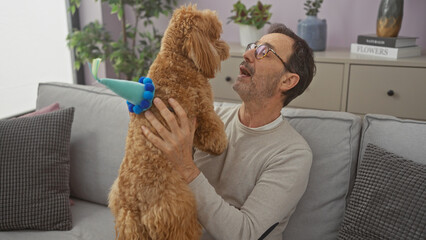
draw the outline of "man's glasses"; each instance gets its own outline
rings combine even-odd
[[[259,60],[263,59],[269,52],[271,52],[276,55],[283,64],[286,69],[291,72],[287,66],[287,65],[277,53],[271,48],[270,47],[263,44],[259,45],[256,45],[255,43],[251,43],[247,45],[246,51],[253,49],[255,49],[255,58]]]

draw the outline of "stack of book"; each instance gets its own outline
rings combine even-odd
[[[366,55],[383,57],[397,59],[397,58],[408,57],[421,56],[421,48],[416,45],[416,41],[417,37],[406,37],[402,36],[394,37],[379,37],[374,34],[368,34],[366,35],[358,35],[357,43],[351,43],[351,53],[354,53]]]

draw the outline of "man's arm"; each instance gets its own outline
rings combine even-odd
[[[311,150],[301,149],[286,154],[283,156],[278,156],[270,162],[257,181],[254,188],[240,209],[230,205],[216,192],[202,173],[190,183],[190,186],[196,196],[199,220],[207,231],[216,239],[258,239],[266,232],[277,224],[288,220],[306,189],[312,158]]]

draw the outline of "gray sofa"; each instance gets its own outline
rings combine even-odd
[[[426,165],[426,122],[410,120],[404,120],[389,116],[369,114],[362,118],[351,113],[287,108],[282,112],[297,131],[304,137],[312,148],[314,158],[308,188],[291,219],[287,228],[283,235],[283,239],[297,240],[308,239],[336,239],[345,214],[345,209],[354,184],[358,162],[362,158],[368,143],[373,143],[403,157]],[[71,208],[73,227],[71,231],[30,231],[0,232],[0,240],[16,239],[86,239],[101,240],[114,239],[115,235],[112,215],[107,207],[107,196],[111,185],[116,177],[124,152],[128,120],[128,111],[125,101],[107,89],[97,87],[57,83],[43,83],[38,86],[37,110],[57,101],[62,108],[74,107],[75,111],[71,134],[70,157],[70,179],[71,197],[75,203]],[[215,103],[220,105],[230,103]]]

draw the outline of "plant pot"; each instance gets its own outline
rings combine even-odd
[[[298,25],[297,31],[299,36],[306,41],[309,46],[314,51],[324,51],[326,47],[327,31],[327,25],[325,19],[319,19],[315,16],[307,16],[304,20],[299,20]]]
[[[239,24],[240,38],[240,42],[242,47],[248,47],[246,46],[250,43],[253,43],[259,40],[263,35],[263,29],[257,29],[256,27],[249,25],[247,25]]]
[[[402,24],[404,0],[381,0],[379,7],[376,32],[377,36],[382,37],[397,37]]]

